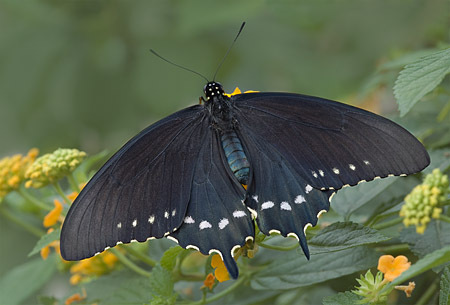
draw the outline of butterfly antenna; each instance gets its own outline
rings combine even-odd
[[[201,77],[207,81],[205,82],[209,82],[209,80],[203,75],[198,72],[195,71],[177,64],[163,57],[157,53],[152,49],[150,49],[150,52],[161,59],[166,62],[182,69],[193,73]]]
[[[213,80],[214,81],[217,74],[221,67],[228,55],[233,46],[240,35],[245,25],[245,22],[243,22],[236,36],[231,45],[228,49],[225,55],[222,60],[218,66],[214,75]]]

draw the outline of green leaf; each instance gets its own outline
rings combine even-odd
[[[309,262],[300,251],[291,251],[284,254],[281,254],[264,269],[256,273],[251,284],[254,289],[287,289],[311,285],[317,283],[336,278],[362,270],[367,269],[376,264],[378,256],[374,251],[366,247],[358,247],[335,252],[312,255]]]
[[[450,268],[447,266],[444,270],[441,277],[440,286],[439,305],[446,305],[450,304]]]
[[[310,239],[308,243],[311,254],[326,253],[351,248],[358,246],[381,242],[389,240],[390,238],[383,235],[376,230],[363,226],[363,225],[351,222],[337,222],[319,231],[317,235]]]
[[[351,305],[358,304],[356,303],[362,299],[362,298],[352,293],[353,292],[345,291],[347,292],[339,293],[333,296],[329,296],[324,298],[322,304],[325,305]]]
[[[176,247],[172,247],[166,251],[165,252],[162,257],[160,261],[161,266],[169,271],[173,270],[176,264],[176,260],[179,254],[184,250],[183,248],[179,246],[174,246]]]
[[[160,265],[158,265],[153,268],[151,277],[150,278],[150,285],[154,293],[153,296],[154,301],[150,304],[172,304],[176,301],[176,296],[174,293],[174,284],[173,280],[172,275],[168,270],[164,268]],[[173,300],[173,302],[165,303],[161,303],[160,300],[168,300]]]
[[[441,83],[443,79],[450,71],[450,48],[439,51],[421,58],[417,61],[407,65],[405,67],[400,73],[396,81],[394,88],[394,93],[398,103],[401,116],[405,115],[419,100]]]
[[[450,259],[450,245],[441,249],[435,251],[427,255],[423,258],[419,260],[408,269],[386,286],[381,292],[382,293],[389,289],[393,289],[393,287],[402,283],[435,267],[439,266],[443,264],[449,263]]]
[[[59,303],[58,299],[52,296],[39,296],[37,297],[39,305],[58,305]]]
[[[0,304],[5,304],[12,305],[19,304],[41,288],[52,276],[56,270],[55,256],[51,255],[45,261],[41,258],[36,258],[16,267],[0,278]]]
[[[413,226],[403,229],[400,233],[399,237],[402,242],[408,243],[410,247],[414,254],[421,258],[428,254],[441,248],[446,245],[450,245],[450,234],[447,233],[450,232],[450,224],[445,222],[441,221],[432,220],[428,225],[426,230],[423,235],[416,232],[415,226]]]
[[[28,257],[40,252],[41,249],[47,246],[52,242],[59,239],[60,235],[60,228],[58,228],[47,234],[41,237],[39,241],[38,241],[33,249],[28,255]]]
[[[129,271],[112,272],[111,274],[102,276],[97,279],[83,285],[86,290],[87,299],[85,304],[91,304],[97,302],[104,304],[141,304],[148,303],[151,298],[152,292],[151,288],[149,287],[148,278],[136,275],[136,274]],[[72,291],[67,295],[71,295],[77,292],[82,293],[78,286],[76,291]]]

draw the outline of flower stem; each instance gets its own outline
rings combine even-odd
[[[127,267],[133,271],[143,276],[148,277],[152,274],[137,265],[116,249],[115,248],[111,248],[110,250],[120,261],[122,263]]]
[[[404,253],[404,252],[409,250],[409,245],[407,244],[395,244],[397,245],[386,246],[376,247],[376,250],[385,253],[393,254],[400,253]]]
[[[56,182],[52,184],[54,187],[56,191],[63,199],[67,204],[70,204],[71,202],[71,200],[69,200],[58,182]]]
[[[73,173],[72,171],[67,177],[70,184],[73,190],[78,193],[80,192],[80,189]]]
[[[450,223],[450,217],[442,214],[439,216],[439,220],[444,221],[448,223]]]
[[[139,259],[143,262],[152,267],[154,267],[157,263],[157,262],[146,255],[143,254],[139,251],[130,246],[126,247],[121,245],[120,247],[126,251],[130,254]]]
[[[41,209],[46,211],[50,211],[53,209],[44,202],[40,200],[32,195],[27,191],[23,188],[18,188],[17,190],[18,194],[28,201],[35,205]]]
[[[32,234],[40,238],[46,234],[44,231],[22,220],[6,209],[1,207],[0,211],[3,216],[13,222],[27,231]]]
[[[241,285],[247,278],[246,276],[242,276],[242,277],[235,281],[232,285],[208,299],[204,299],[194,302],[188,303],[186,304],[193,305],[201,305],[210,303],[215,301],[221,298],[230,293]]]
[[[395,225],[399,224],[404,220],[400,217],[397,217],[397,218],[378,224],[373,225],[372,228],[378,230],[379,230],[391,227]]]

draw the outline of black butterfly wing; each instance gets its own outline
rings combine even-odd
[[[205,143],[200,151],[194,172],[194,178],[191,188],[191,196],[187,212],[182,226],[168,237],[176,240],[183,248],[194,248],[205,254],[216,252],[220,254],[231,276],[237,279],[238,269],[233,254],[235,248],[243,245],[248,238],[254,238],[254,226],[252,218],[243,201],[245,197],[245,190],[233,175],[226,160],[217,131],[205,127],[206,134],[203,141]]]
[[[255,138],[268,143],[287,161],[291,169],[311,186],[318,189],[339,189],[345,185],[354,185],[361,181],[368,181],[378,177],[416,173],[429,165],[429,156],[422,144],[412,135],[402,127],[391,121],[375,114],[351,106],[320,98],[288,93],[248,93],[231,97],[235,108],[235,116],[240,125],[242,132],[253,131]]]
[[[196,158],[202,148],[201,138],[202,128],[207,119],[202,106],[197,105],[180,111],[146,128],[121,148],[95,175],[81,192],[72,205],[64,222],[61,234],[61,254],[65,260],[77,260],[89,257],[119,243],[127,243],[133,240],[144,241],[151,237],[159,238],[172,232],[182,224],[190,198]]]

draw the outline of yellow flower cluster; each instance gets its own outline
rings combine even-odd
[[[29,167],[25,174],[25,178],[29,179],[24,186],[28,187],[39,188],[55,182],[66,176],[76,169],[84,159],[86,157],[86,153],[75,149],[62,149],[60,148],[52,153],[41,156]]]
[[[73,274],[70,279],[70,284],[75,285],[81,282],[85,279],[95,276],[99,276],[108,273],[113,270],[117,263],[119,259],[113,253],[109,251],[105,251],[105,252],[90,258],[82,260],[76,263],[70,268],[70,272]]]
[[[39,152],[35,147],[28,152],[29,153],[25,156],[18,154],[10,157],[6,157],[0,160],[0,200],[12,191],[17,189],[21,183],[25,178],[25,172],[29,167],[35,160]]]
[[[432,218],[438,219],[442,212],[442,207],[447,199],[449,192],[449,181],[448,176],[443,174],[439,169],[434,169],[432,173],[427,175],[423,183],[415,187],[410,194],[405,197],[405,202],[400,211],[400,216],[404,217],[403,222],[405,226],[414,225],[416,226],[416,232],[420,234],[424,233],[428,223],[430,222]]]

